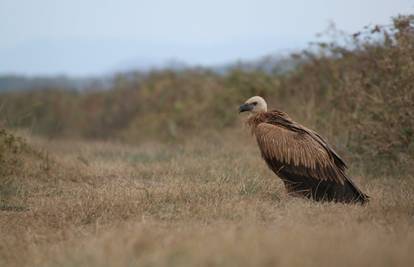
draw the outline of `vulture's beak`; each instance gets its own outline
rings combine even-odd
[[[247,111],[251,111],[254,107],[254,105],[250,104],[246,104],[248,103],[240,105],[239,109],[239,113]]]

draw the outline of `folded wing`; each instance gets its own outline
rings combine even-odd
[[[286,172],[299,175],[304,176],[323,181],[334,181],[343,185],[348,179],[344,173],[345,165],[336,153],[324,141],[324,140],[313,132],[305,128],[294,128],[293,130],[283,126],[266,123],[260,123],[255,129],[255,135],[263,157],[271,169],[277,174],[282,169]]]

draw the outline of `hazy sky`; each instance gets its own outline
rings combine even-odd
[[[327,28],[329,21],[334,21],[339,28],[351,33],[357,31],[367,24],[388,24],[392,15],[414,13],[414,0],[408,0],[250,0],[163,0],[0,0],[0,73],[13,73],[35,75],[51,75],[58,74],[81,75],[100,74],[136,66],[145,66],[175,59],[194,64],[218,64],[241,59],[251,59],[280,51],[284,52],[303,47],[309,42],[315,40],[315,34]]]

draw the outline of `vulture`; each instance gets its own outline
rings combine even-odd
[[[261,154],[267,165],[274,173],[282,179],[288,194],[296,196],[301,196],[318,201],[329,201],[347,203],[358,203],[363,204],[367,202],[369,197],[361,191],[346,173],[346,164],[327,142],[319,134],[312,130],[305,127],[294,121],[284,112],[277,110],[267,110],[267,104],[263,98],[259,96],[255,96],[250,98],[243,104],[239,108],[239,113],[244,112],[249,112],[250,114],[247,121],[252,133],[256,138]]]

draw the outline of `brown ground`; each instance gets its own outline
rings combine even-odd
[[[0,265],[5,266],[236,266],[414,266],[414,177],[399,179],[384,176],[373,179],[356,179],[361,188],[373,198],[367,206],[315,202],[287,196],[281,183],[266,167],[252,139],[246,133],[236,132],[237,138],[226,138],[222,141],[215,137],[195,139],[184,145],[162,145],[155,143],[132,146],[100,142],[29,140],[31,144],[49,151],[52,170],[40,166],[48,174],[41,177],[29,176],[23,183],[27,191],[19,202],[20,210],[0,211]]]

